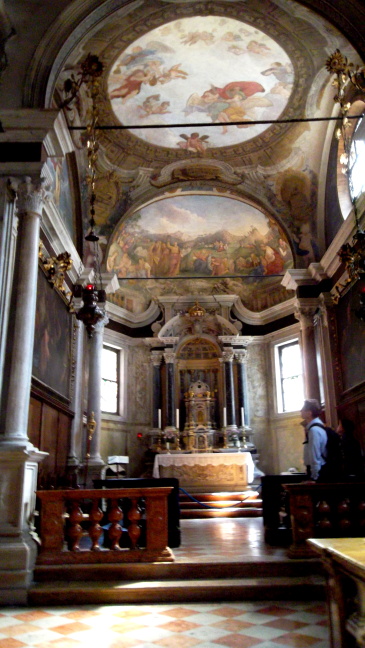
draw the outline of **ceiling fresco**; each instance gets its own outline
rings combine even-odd
[[[330,51],[338,48],[354,62],[357,54],[338,30],[317,14],[293,0],[218,0],[214,2],[174,0],[137,0],[105,14],[83,39],[76,34],[69,55],[63,59],[55,84],[54,99],[63,98],[64,81],[77,73],[88,52],[98,56],[104,65],[98,108],[99,123],[106,128],[99,132],[99,151],[97,165],[95,216],[103,269],[117,272],[120,289],[107,299],[135,313],[142,313],[152,301],[164,296],[237,294],[247,308],[258,313],[293,297],[281,284],[281,276],[289,268],[306,268],[320,259],[324,249],[324,230],[320,223],[322,152],[327,137],[328,123],[311,119],[333,114],[333,92],[325,63]],[[90,225],[84,132],[73,129],[72,135],[77,157],[85,233]],[[90,115],[90,95],[84,86],[65,114],[69,125],[80,129]],[[93,257],[85,242],[84,263]],[[259,125],[255,121],[273,122]]]
[[[165,129],[131,130],[135,135],[152,144],[204,154],[208,147],[219,147],[237,144],[260,134],[266,129],[267,125],[254,125],[248,129],[244,124],[229,128],[231,122],[240,121],[249,123],[256,120],[276,120],[285,108],[293,86],[294,72],[289,58],[281,46],[263,32],[237,20],[218,16],[195,16],[174,21],[153,30],[137,40],[117,58],[108,78],[108,91],[114,113],[121,123],[144,125],[167,124]],[[197,127],[186,129],[169,128],[170,123],[192,123],[207,122],[221,125],[214,128]]]
[[[246,302],[253,288],[258,290],[262,279],[269,280],[272,285],[279,283],[285,271],[293,266],[293,255],[286,234],[277,222],[249,204],[232,198],[199,194],[192,194],[166,198],[152,203],[135,212],[119,225],[115,233],[108,251],[106,265],[108,271],[117,273],[122,289],[129,289],[133,294],[137,283],[142,291],[155,297],[159,294],[183,294],[187,292],[205,294],[219,290],[225,292],[230,288]]]

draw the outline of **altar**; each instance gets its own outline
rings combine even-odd
[[[158,478],[162,477],[177,478],[181,487],[191,492],[200,492],[204,490],[208,492],[233,491],[242,491],[254,478],[254,465],[251,452],[224,452],[202,453],[187,453],[180,452],[174,453],[156,454],[153,469],[153,477]]]

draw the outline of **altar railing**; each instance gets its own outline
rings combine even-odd
[[[71,490],[36,491],[40,502],[40,548],[37,564],[42,565],[119,563],[126,562],[174,562],[173,552],[168,548],[167,499],[172,487],[151,488],[85,489]]]

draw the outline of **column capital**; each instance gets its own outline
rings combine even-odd
[[[223,363],[224,362],[232,362],[234,357],[234,353],[233,349],[227,349],[222,352]]]
[[[93,332],[94,334],[98,334],[103,333],[104,329],[104,327],[108,324],[109,320],[108,316],[107,315],[103,315],[105,316],[97,322],[94,326]]]
[[[173,364],[175,360],[176,355],[174,352],[170,351],[167,351],[163,353],[163,354],[166,364],[170,364],[169,363]]]
[[[243,349],[241,350],[237,350],[234,352],[234,356],[238,364],[245,364],[247,361],[248,352],[247,349]]]
[[[150,360],[152,365],[155,366],[159,367],[161,363],[163,357],[163,353],[160,351],[151,351]]]
[[[297,320],[300,322],[301,328],[313,327],[314,323],[314,317],[317,311],[320,306],[320,300],[317,298],[301,298],[296,300],[295,305],[295,310],[294,314]]]
[[[34,181],[30,176],[26,176],[22,179],[13,178],[11,181],[11,185],[16,194],[17,200],[16,202],[17,214],[20,215],[27,213],[33,213],[41,217],[44,203],[47,199],[51,197],[51,193],[45,185],[46,179],[44,178],[40,178]]]

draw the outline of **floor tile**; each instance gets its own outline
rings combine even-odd
[[[316,644],[318,640],[315,638],[310,636],[293,633],[289,633],[277,638],[274,643],[281,645],[289,646],[295,648],[309,648]]]
[[[262,643],[260,639],[256,639],[252,637],[247,637],[240,634],[229,634],[216,641],[216,645],[223,646],[230,648],[250,648],[258,645],[256,644]]]
[[[279,617],[268,622],[263,625],[287,631],[291,631],[296,630],[303,627],[309,627],[306,623],[290,619]]]

